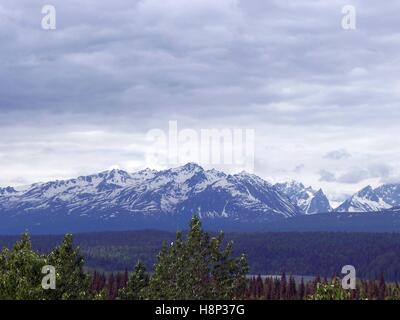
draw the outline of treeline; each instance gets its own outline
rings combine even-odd
[[[260,276],[251,278],[245,294],[246,299],[267,300],[400,300],[400,285],[397,283],[387,283],[382,274],[379,280],[361,280],[356,282],[356,289],[352,290],[346,290],[342,289],[340,279],[334,276],[329,280],[318,276],[313,280],[306,283],[302,277],[300,283],[296,282],[293,276],[287,277],[284,272],[280,277],[269,277],[263,278]]]
[[[84,259],[79,248],[74,246],[72,235],[66,235],[59,245],[46,254],[33,249],[29,236],[25,234],[9,249],[4,247],[0,254],[0,299],[31,299],[38,300],[79,299],[110,299],[133,300],[150,299],[175,300],[210,299],[221,300],[244,299],[313,299],[317,300],[332,299],[344,300],[357,299],[400,299],[400,292],[398,283],[386,283],[383,275],[376,281],[358,281],[356,290],[342,290],[339,279],[335,277],[330,280],[318,278],[311,282],[300,281],[296,284],[295,278],[284,274],[280,277],[259,277],[248,278],[250,268],[246,256],[234,254],[233,241],[225,241],[223,233],[213,236],[203,230],[199,219],[194,217],[186,234],[178,232],[172,241],[164,242],[156,258],[156,262],[151,274],[140,260],[132,272],[113,273],[106,275],[100,272],[89,273],[84,266]],[[43,266],[54,268],[54,288],[44,287],[44,278]]]
[[[248,279],[246,288],[242,298],[248,300],[335,300],[396,300],[400,299],[400,287],[399,283],[387,283],[382,275],[376,280],[361,280],[357,282],[355,290],[342,290],[340,283],[340,279],[335,276],[329,280],[318,276],[313,280],[305,281],[303,277],[299,282],[292,275],[288,276],[284,272],[281,276],[265,277],[259,276]],[[105,300],[115,300],[123,298],[121,294],[128,283],[128,271],[120,273],[112,273],[107,276],[103,273],[94,272],[90,288],[93,293],[101,294]]]
[[[133,272],[128,275],[126,271],[123,276],[117,275],[116,279],[112,274],[106,283],[105,278],[96,274],[92,277],[83,270],[83,258],[79,252],[79,248],[73,247],[72,236],[67,234],[61,244],[47,254],[42,254],[32,249],[31,242],[28,235],[24,234],[21,240],[17,241],[11,250],[4,248],[0,255],[0,299],[32,299],[36,300],[59,299],[117,299],[129,300],[152,299],[184,300],[191,299],[222,299],[227,300],[243,298],[247,284],[248,265],[245,256],[232,258],[233,244],[230,242],[223,246],[224,238],[222,233],[216,237],[212,237],[202,230],[200,220],[195,216],[190,223],[190,230],[185,238],[179,231],[174,241],[167,245],[165,241],[157,257],[157,261],[152,276],[147,272],[143,263],[138,262]],[[48,277],[43,277],[43,267],[54,270]],[[46,281],[50,281],[54,286],[46,286]]]
[[[340,274],[342,267],[346,265],[353,265],[357,272],[357,278],[370,279],[378,279],[382,273],[387,281],[400,281],[400,233],[326,233],[322,232],[312,233],[294,233],[229,234],[229,239],[235,241],[235,252],[245,252],[251,265],[253,274],[279,274],[285,272],[297,275],[315,275],[319,274],[323,277],[330,277],[334,274]]]
[[[231,233],[226,235],[226,242],[231,240],[235,242],[234,255],[245,253],[249,262],[251,274],[280,274],[284,271],[296,275],[315,275],[319,274],[323,277],[330,277],[334,274],[339,274],[343,265],[351,265],[355,266],[358,278],[375,279],[383,272],[385,279],[389,281],[400,281],[400,234],[378,233],[303,233],[291,232],[289,233]],[[172,233],[157,231],[130,231],[126,232],[109,232],[78,234],[74,236],[75,243],[80,246],[87,268],[94,270],[109,272],[122,272],[133,265],[139,260],[143,262],[147,270],[152,271],[163,241],[172,242],[176,236]],[[49,253],[63,238],[59,236],[32,236],[32,244],[34,248],[42,253]],[[19,239],[14,236],[0,236],[0,247],[6,246],[10,248]]]

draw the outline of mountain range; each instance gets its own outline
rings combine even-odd
[[[364,188],[352,196],[337,208],[334,210],[337,212],[372,212],[385,210],[400,206],[400,184],[384,184],[379,187],[374,189],[370,185]]]
[[[284,193],[287,197],[301,209],[302,213],[307,214],[327,213],[333,211],[329,201],[327,197],[321,189],[317,191],[311,187],[306,187],[301,183],[294,181],[288,182],[275,184],[275,186],[280,192]]]
[[[159,171],[148,169],[132,173],[121,170],[113,170],[67,180],[60,180],[34,184],[21,188],[0,188],[0,233],[20,232],[26,229],[35,232],[49,232],[119,230],[146,228],[174,229],[184,227],[192,215],[197,214],[207,223],[214,226],[267,224],[281,219],[313,215],[330,215],[346,212],[366,212],[386,210],[400,206],[400,186],[395,184],[382,186],[375,189],[367,187],[351,197],[336,209],[332,209],[328,199],[322,190],[316,190],[294,181],[283,183],[272,184],[255,175],[244,172],[230,175],[214,169],[206,170],[193,162],[180,167]]]

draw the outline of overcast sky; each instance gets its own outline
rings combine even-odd
[[[298,0],[294,1],[276,0],[181,0],[103,1],[87,0],[51,1],[57,12],[57,30],[44,31],[41,26],[43,1],[29,0],[1,0],[0,8],[0,186],[13,186],[92,173],[115,167],[132,171],[145,167],[146,131],[155,128],[167,129],[169,120],[177,120],[179,128],[205,129],[210,128],[253,128],[256,134],[255,173],[271,181],[295,179],[317,188],[322,187],[333,201],[337,201],[369,184],[376,186],[385,182],[400,181],[400,78],[400,2],[395,0],[325,1]],[[357,30],[344,30],[341,25],[343,5],[354,5],[357,15]]]

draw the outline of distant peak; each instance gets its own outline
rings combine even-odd
[[[199,165],[198,164],[193,162],[190,162],[181,167],[182,169],[191,171],[194,170],[203,170],[203,168]]]
[[[306,189],[306,188],[303,183],[299,182],[295,180],[292,179],[287,182],[280,183],[277,185],[287,188],[293,188],[298,190],[302,189]]]
[[[108,174],[109,176],[122,175],[127,175],[129,174],[125,171],[120,169],[113,169],[109,171],[108,170]]]
[[[372,187],[372,186],[369,185],[365,187],[357,193],[357,195],[362,196],[375,192],[374,191]]]
[[[109,170],[109,173],[123,173],[126,171],[116,168]]]
[[[239,173],[234,175],[234,176],[239,177],[249,178],[256,179],[260,179],[257,175],[253,174],[243,170],[244,171],[239,172]]]
[[[153,169],[147,168],[144,169],[139,171],[139,173],[154,173],[158,171]]]
[[[363,198],[374,201],[378,202],[379,201],[379,197],[378,196],[374,190],[369,184],[368,186],[364,188],[357,193],[357,197],[362,198]]]
[[[15,193],[17,192],[13,187],[7,186],[9,187],[1,188],[0,189],[0,194],[11,193]]]
[[[305,189],[305,188],[304,184],[296,180],[292,179],[290,181],[286,183],[288,185],[286,186],[293,187],[298,187],[304,189]]]

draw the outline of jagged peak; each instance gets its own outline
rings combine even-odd
[[[272,186],[272,184],[268,181],[253,173],[250,173],[244,170],[240,172],[231,176],[234,178],[242,178],[249,179],[255,182],[270,185],[268,186]]]
[[[289,186],[297,186],[301,188],[306,188],[304,184],[296,180],[291,179],[288,183]]]
[[[4,188],[1,188],[0,186],[0,194],[4,194],[9,193],[9,194],[18,192],[12,187],[8,186]]]
[[[254,177],[258,177],[257,175],[250,173],[246,172],[248,171],[243,170],[242,171],[234,175],[237,176]]]
[[[127,171],[119,169],[114,168],[114,169],[107,171],[107,172],[109,176],[122,175],[127,176],[130,174]]]
[[[182,169],[184,170],[191,171],[195,170],[199,170],[203,171],[204,170],[199,164],[192,162],[190,162],[180,167],[177,167]]]
[[[364,197],[372,195],[373,195],[377,196],[376,195],[371,185],[369,185],[365,187],[359,191],[358,191],[356,195],[360,197]]]
[[[144,172],[142,173],[151,172],[159,172],[157,170],[153,169],[147,167],[147,168],[144,169],[137,172]]]
[[[306,188],[303,183],[300,182],[296,180],[292,179],[289,180],[285,182],[278,183],[278,185],[283,186],[287,188],[300,188],[304,189]]]

